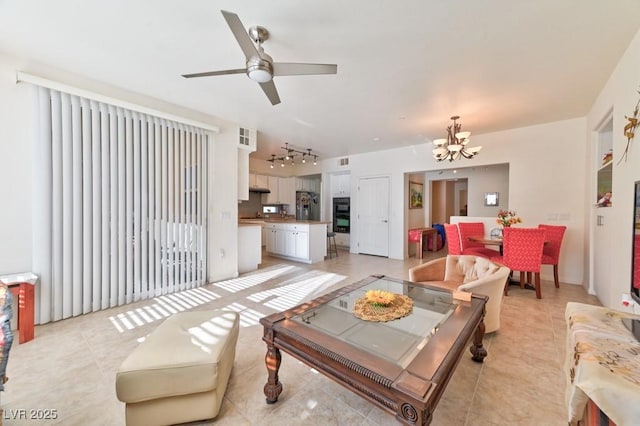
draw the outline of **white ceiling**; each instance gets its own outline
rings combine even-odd
[[[267,158],[286,142],[300,149],[311,148],[325,158],[424,143],[443,136],[451,115],[460,115],[463,129],[477,134],[585,116],[627,46],[640,27],[640,0],[543,0],[529,1],[495,0],[314,1],[284,0],[259,1],[175,0],[0,0],[0,51],[21,58],[24,72],[43,64],[258,129],[258,158]],[[282,104],[272,106],[257,84],[242,74],[186,80],[180,74],[244,67],[244,56],[221,14],[221,9],[237,13],[245,26],[262,25],[272,33],[264,48],[277,62],[338,63],[338,75],[275,77]]]

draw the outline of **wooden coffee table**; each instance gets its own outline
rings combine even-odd
[[[474,360],[481,362],[488,355],[483,346],[485,305],[488,297],[480,295],[472,295],[469,301],[457,300],[446,290],[382,276],[373,276],[283,312],[264,317],[260,321],[264,328],[263,340],[267,343],[266,365],[269,377],[264,388],[267,403],[276,403],[283,388],[278,376],[281,360],[281,350],[289,354],[378,406],[394,414],[400,422],[413,425],[429,424],[434,410],[467,345],[471,341],[470,351]],[[413,301],[413,309],[407,316],[386,322],[368,321],[357,318],[353,313],[355,302],[372,288],[409,296]]]

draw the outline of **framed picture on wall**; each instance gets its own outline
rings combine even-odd
[[[423,183],[413,182],[409,181],[409,209],[423,208]]]
[[[485,193],[485,200],[484,205],[487,206],[499,206],[499,193],[497,192],[489,192]]]

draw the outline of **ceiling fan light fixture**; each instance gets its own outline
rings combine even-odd
[[[259,83],[265,83],[271,81],[272,77],[271,73],[267,70],[256,67],[247,69],[247,74],[250,79]]]
[[[273,76],[273,67],[270,61],[261,57],[253,56],[248,60],[246,64],[247,70],[247,74],[250,79],[259,83],[266,83],[272,80]]]
[[[224,18],[246,58],[245,69],[234,69],[186,74],[181,75],[185,78],[204,77],[221,75],[245,73],[253,81],[257,82],[273,106],[281,102],[275,85],[272,80],[274,75],[279,76],[337,74],[337,64],[289,63],[274,63],[273,58],[264,52],[262,45],[269,37],[269,32],[266,28],[259,26],[250,27],[247,32],[238,15],[232,12],[220,10]]]

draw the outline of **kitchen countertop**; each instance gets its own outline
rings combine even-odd
[[[244,219],[238,219],[239,225],[247,224],[248,225],[275,223],[298,224],[328,224],[332,222],[328,221],[321,221],[301,220],[297,220],[294,218],[248,218]]]

